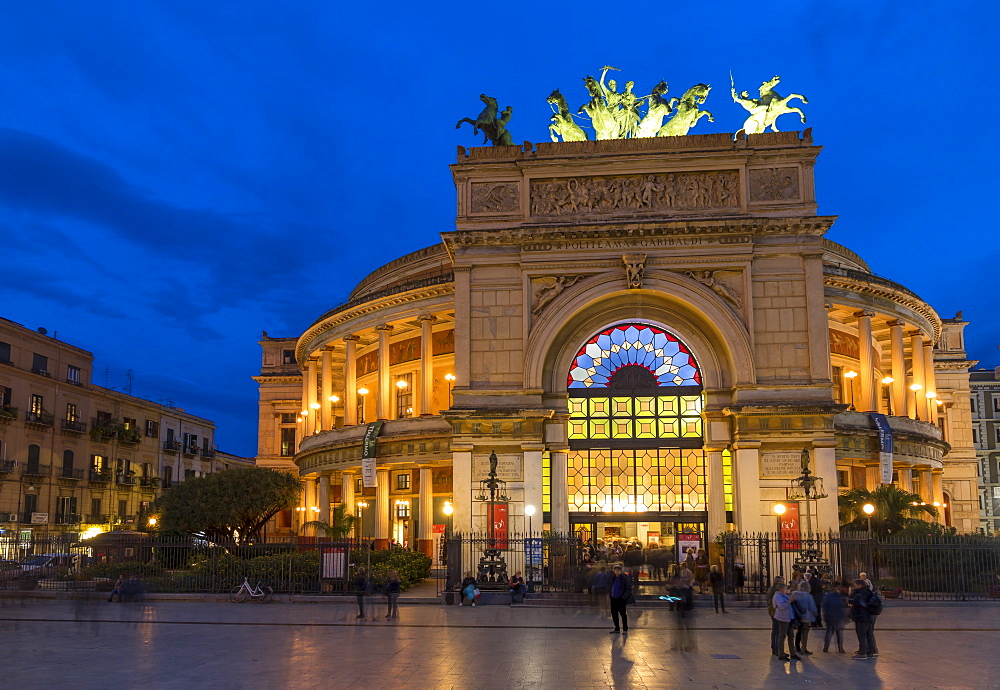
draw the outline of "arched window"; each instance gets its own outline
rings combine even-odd
[[[702,379],[696,358],[681,340],[661,327],[643,323],[627,323],[606,328],[587,341],[576,355],[568,373],[569,435],[570,451],[568,458],[569,503],[571,512],[621,513],[653,511],[684,512],[705,510],[705,466],[703,446]]]

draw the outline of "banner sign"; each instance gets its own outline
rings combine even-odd
[[[31,524],[47,524],[48,520],[48,513],[33,512],[31,515]]]
[[[383,424],[380,420],[368,425],[363,439],[362,452],[362,460],[361,465],[362,471],[363,487],[368,488],[375,488],[377,484],[376,475],[376,443],[378,434]]]
[[[881,483],[886,484],[892,484],[893,469],[892,465],[893,457],[893,439],[892,430],[885,414],[870,412],[869,415],[878,430],[879,440]]]
[[[508,505],[504,503],[489,504],[488,518],[490,527],[490,538],[495,541],[495,548],[506,550],[508,547],[507,541],[508,537]]]
[[[790,502],[784,502],[785,512],[779,516],[780,534],[780,551],[799,551],[801,535],[799,516],[799,507],[798,503]]]
[[[543,564],[543,542],[542,538],[525,538],[525,551],[526,565],[530,568],[540,568]],[[535,572],[531,570],[531,575]]]
[[[322,548],[322,573],[321,577],[325,579],[347,579],[347,559],[345,547]]]

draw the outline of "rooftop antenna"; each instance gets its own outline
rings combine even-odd
[[[131,396],[132,392],[134,377],[133,369],[129,368],[126,372],[126,379],[125,392]]]
[[[109,380],[109,371],[108,367],[105,367],[103,372],[104,386],[106,388],[108,388]]]

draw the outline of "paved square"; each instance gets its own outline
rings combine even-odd
[[[738,607],[726,616],[699,609],[685,638],[675,628],[676,618],[666,609],[632,609],[630,635],[610,635],[608,619],[590,609],[431,606],[401,604],[399,621],[386,621],[383,601],[362,621],[351,604],[244,604],[154,601],[141,604],[111,604],[95,600],[49,600],[5,598],[0,600],[5,662],[1,686],[15,688],[195,688],[413,688],[726,687],[1000,687],[1000,607],[991,604],[939,606],[895,605],[880,620],[878,635],[881,657],[871,662],[851,660],[850,655],[823,654],[821,637],[810,644],[816,654],[800,662],[779,663],[770,658],[767,611]],[[857,640],[848,629],[847,646],[852,652]]]

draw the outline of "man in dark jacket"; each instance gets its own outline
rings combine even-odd
[[[352,588],[355,594],[359,610],[359,614],[355,617],[361,619],[365,618],[365,596],[367,592],[368,582],[367,572],[363,569],[359,569],[353,582]]]
[[[627,605],[627,599],[632,598],[632,582],[628,574],[623,573],[621,565],[615,565],[613,569],[614,575],[610,590],[610,608],[615,630],[610,633],[628,632]],[[621,627],[619,623],[619,616],[621,620]]]
[[[857,660],[874,659],[876,646],[873,627],[874,617],[870,609],[873,603],[873,593],[863,580],[854,580],[852,594],[850,598],[851,616],[856,626],[856,632],[859,643],[859,653],[852,658]]]
[[[813,627],[823,627],[822,618],[822,609],[821,605],[823,597],[824,589],[826,583],[824,582],[821,574],[817,569],[813,569],[810,581],[810,593],[815,603],[819,613],[816,620],[812,624]]]

